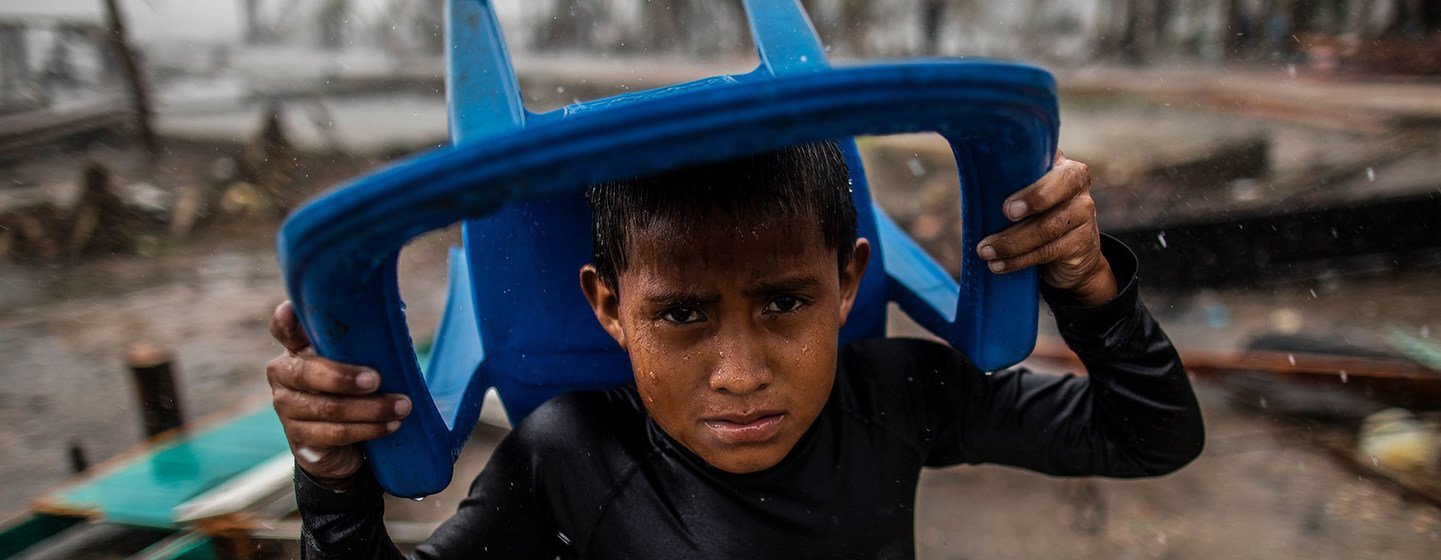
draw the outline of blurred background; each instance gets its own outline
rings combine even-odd
[[[1061,480],[993,466],[927,472],[917,508],[917,543],[921,558],[1436,558],[1441,548],[1441,159],[1441,2],[1426,0],[803,0],[834,61],[929,56],[1002,58],[1037,62],[1057,75],[1061,93],[1063,150],[1092,167],[1102,229],[1125,240],[1140,255],[1144,297],[1181,350],[1201,393],[1209,431],[1205,455],[1180,473],[1150,481]],[[288,489],[289,461],[269,407],[263,365],[279,351],[264,327],[283,294],[274,248],[274,233],[287,212],[323,189],[448,141],[443,90],[442,0],[3,0],[0,17],[0,426],[0,558],[292,558],[298,530]],[[530,110],[754,68],[757,62],[738,0],[496,0]],[[955,161],[939,136],[907,135],[859,139],[877,201],[954,274],[962,256]],[[450,229],[420,238],[403,252],[401,278],[413,332],[422,343],[433,332],[444,301],[446,251],[459,237]],[[393,501],[388,513],[397,542],[415,542],[449,514],[503,429],[479,426],[451,490],[422,502]],[[1080,371],[1043,315],[1041,340],[1028,366],[1045,371]],[[926,336],[895,313],[892,334]]]

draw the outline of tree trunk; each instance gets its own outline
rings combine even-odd
[[[0,100],[17,95],[23,87],[27,84],[29,71],[28,61],[27,44],[24,38],[24,28],[17,24],[0,24]]]
[[[869,17],[871,6],[871,0],[840,0],[841,3],[838,34],[838,43],[846,45],[853,54],[864,57],[869,51],[869,41],[867,31],[870,26]]]
[[[922,46],[922,54],[929,55],[935,55],[939,53],[940,47],[940,37],[946,13],[946,0],[923,0],[921,4]]]
[[[124,21],[116,0],[105,0],[108,19],[108,34],[113,53],[118,57],[128,84],[136,117],[139,136],[142,144],[150,155],[153,164],[159,153],[159,140],[152,126],[152,113],[148,91],[136,54],[129,45]]]
[[[243,24],[245,29],[245,43],[250,44],[259,43],[264,37],[259,12],[259,0],[242,0],[242,16],[244,20]]]

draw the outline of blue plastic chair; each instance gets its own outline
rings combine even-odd
[[[495,14],[488,0],[451,0],[448,5],[448,93],[453,144],[394,165],[312,200],[287,220],[280,233],[279,250],[289,295],[319,354],[339,361],[373,367],[382,374],[382,391],[408,394],[416,406],[396,433],[367,444],[367,454],[381,486],[394,495],[413,497],[440,492],[450,481],[453,463],[477,419],[486,389],[495,387],[515,424],[546,400],[563,392],[619,386],[633,380],[627,357],[597,324],[577,285],[577,271],[590,257],[589,213],[582,194],[588,185],[826,139],[840,140],[851,168],[860,235],[878,242],[841,342],[883,335],[887,303],[894,300],[913,319],[967,354],[982,370],[998,369],[1021,361],[1035,344],[1037,311],[1036,276],[1030,271],[996,276],[968,251],[959,285],[872,203],[853,136],[935,131],[950,141],[961,173],[963,240],[967,248],[1009,224],[1001,212],[1003,198],[1047,172],[1057,145],[1058,121],[1054,80],[1046,71],[1026,65],[978,61],[910,61],[831,68],[804,11],[795,0],[745,0],[761,63],[757,70],[576,104],[541,115],[525,110]],[[396,282],[396,256],[409,239],[463,220],[464,248],[451,251],[449,299],[426,373],[417,364]]]

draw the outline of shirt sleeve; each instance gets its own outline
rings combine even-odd
[[[941,383],[928,397],[936,438],[927,438],[926,465],[941,466],[963,463],[992,463],[1016,466],[1052,475],[1130,477],[1157,476],[1177,470],[1199,455],[1204,443],[1204,429],[1198,404],[1177,352],[1138,296],[1135,256],[1116,239],[1103,235],[1102,250],[1122,287],[1114,299],[1095,307],[1062,305],[1060,295],[1042,290],[1054,314],[1063,339],[1082,360],[1089,376],[1039,374],[1020,368],[988,373],[977,370],[962,354],[948,347],[929,349],[923,359]]]
[[[408,556],[402,555],[386,533],[383,520],[383,492],[368,470],[361,475],[362,483],[356,488],[341,492],[333,491],[319,484],[297,468],[295,478],[296,498],[302,518],[302,559],[388,559],[411,558],[422,560],[465,558],[555,558],[564,554],[536,483],[534,453],[527,449],[524,439],[513,432],[502,441],[458,508],[456,514],[440,525],[434,533]]]

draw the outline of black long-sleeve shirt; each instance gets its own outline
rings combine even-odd
[[[503,440],[455,514],[416,550],[414,558],[913,558],[914,502],[921,467],[987,463],[1012,465],[1054,475],[1157,476],[1180,468],[1200,453],[1204,436],[1199,408],[1175,350],[1137,297],[1134,255],[1109,238],[1102,247],[1123,287],[1112,301],[1090,309],[1051,304],[1063,337],[1086,365],[1089,377],[1041,375],[1018,368],[986,374],[949,346],[919,340],[874,339],[842,347],[833,391],[819,418],[780,464],[758,473],[733,475],[710,466],[659,429],[646,413],[633,387],[560,396],[540,408]],[[381,491],[368,475],[360,488],[335,493],[297,473],[296,491],[303,519],[303,545],[306,558],[400,558],[383,527]]]

